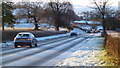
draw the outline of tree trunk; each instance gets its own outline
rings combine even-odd
[[[35,23],[35,27],[34,30],[39,30],[38,25],[39,24]]]
[[[59,31],[59,26],[56,26],[55,30]]]
[[[102,22],[103,30],[103,35],[105,38],[106,34],[106,24],[105,19],[103,14],[102,18]]]
[[[104,25],[103,26],[103,36],[105,37],[107,33],[106,34],[106,29]]]
[[[59,31],[59,24],[60,26],[59,21],[58,15],[56,15],[55,20],[55,28],[56,26],[55,30]]]
[[[4,31],[4,22],[2,22],[2,31]]]
[[[34,24],[35,26],[34,30],[39,30],[38,25],[38,20],[37,22],[35,15],[34,18],[33,18],[35,22]]]
[[[2,31],[4,31],[4,20],[2,20]],[[4,8],[3,9],[4,6],[3,1],[2,3],[2,8],[3,10]],[[4,14],[4,11],[2,10],[2,17]],[[3,19],[4,18],[2,18],[2,19]]]

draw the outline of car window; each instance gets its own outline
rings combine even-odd
[[[31,33],[31,37],[34,37],[33,33],[32,35]]]
[[[22,36],[22,34],[18,34],[18,36]]]
[[[19,37],[30,37],[30,35],[28,34],[18,34]]]
[[[29,37],[29,34],[25,34],[21,35],[24,36]]]

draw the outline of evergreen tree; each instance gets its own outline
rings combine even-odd
[[[4,24],[7,23],[8,23],[9,28],[10,27],[13,27],[13,23],[15,23],[15,19],[13,14],[13,10],[14,8],[12,6],[13,3],[11,2],[2,2],[2,30],[4,30]]]

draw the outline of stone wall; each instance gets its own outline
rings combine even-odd
[[[106,44],[106,46],[105,46],[109,53],[110,54],[114,57],[118,59],[119,61],[118,63],[120,64],[120,32],[111,31],[107,31]]]

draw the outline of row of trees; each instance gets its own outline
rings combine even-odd
[[[71,22],[77,19],[77,16],[73,10],[73,7],[71,3],[67,1],[63,0],[57,1],[59,0],[51,1],[51,0],[47,3],[41,2],[20,2],[16,3],[10,2],[2,2],[2,9],[3,7],[2,11],[3,10],[2,14],[3,18],[3,31],[4,29],[4,23],[13,24],[13,23],[17,23],[16,21],[20,20],[21,19],[26,19],[28,23],[29,22],[30,22],[34,23],[35,27],[34,29],[37,30],[39,29],[38,23],[39,23],[43,20],[47,22],[47,23],[51,23],[57,28],[55,29],[59,31],[59,27],[65,27],[69,29],[70,27],[71,29],[70,22]]]
[[[81,18],[79,17],[75,14],[75,13],[73,9],[73,7],[71,3],[65,0],[47,0],[50,1],[46,3],[42,2],[22,2],[16,3],[8,2],[4,2],[2,3],[3,13],[2,12],[3,20],[3,26],[5,22],[6,23],[11,24],[16,23],[16,20],[23,19],[27,19],[27,22],[33,22],[35,24],[35,28],[33,29],[38,30],[38,23],[39,23],[43,20],[48,23],[51,23],[57,28],[55,29],[59,31],[59,27],[65,27],[70,29],[71,28],[70,23],[71,22],[75,20]],[[114,28],[119,27],[120,15],[119,17],[120,12],[116,11],[113,11],[110,6],[109,0],[93,0],[92,4],[94,4],[94,7],[90,7],[95,10],[93,11],[88,12],[90,11],[88,11],[81,13],[84,14],[85,18],[89,20],[100,21],[103,27],[104,33],[106,33],[106,29],[116,29]],[[4,27],[3,28],[4,30]]]
[[[105,25],[106,29],[111,30],[115,30],[115,28],[120,28],[120,12],[118,11],[109,11],[105,16]],[[82,16],[83,14],[82,19],[86,20],[99,21],[101,22],[102,20],[101,16],[99,15],[100,14],[94,11],[85,11],[87,12],[82,12],[81,14]]]
[[[100,21],[103,27],[104,33],[105,35],[106,33],[106,29],[115,30],[116,28],[120,28],[120,11],[112,9],[112,7],[110,7],[111,3],[110,4],[110,0],[93,0],[92,5],[93,3],[95,7],[89,7],[95,10],[91,11],[86,11],[81,13],[81,15],[85,16],[83,18],[83,19],[95,21]]]

